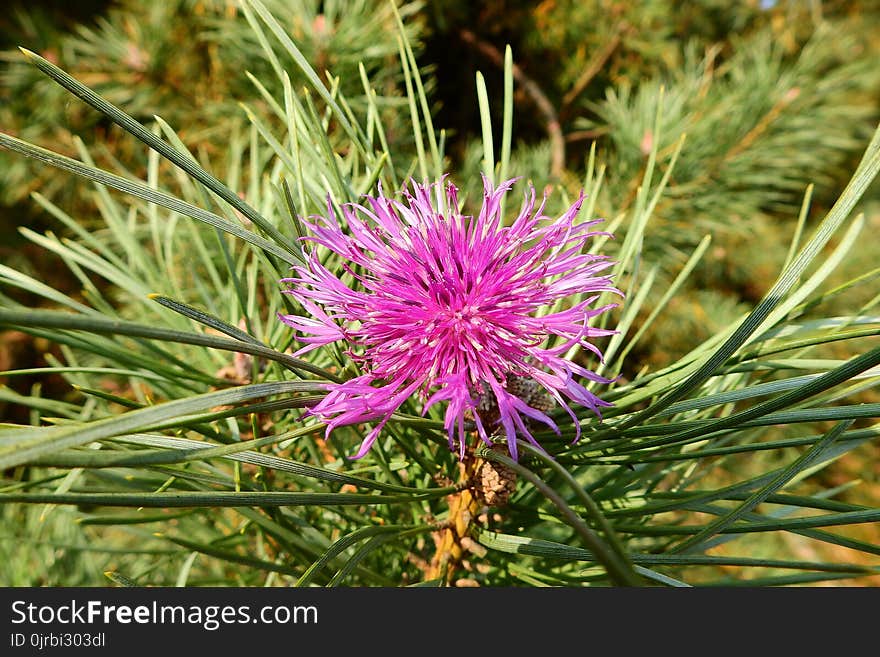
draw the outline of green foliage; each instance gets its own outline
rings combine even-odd
[[[429,92],[405,31],[395,31],[396,69],[361,70],[328,80],[310,63],[314,54],[289,34],[289,14],[254,0],[235,13],[251,31],[240,47],[261,65],[240,114],[217,112],[225,147],[212,154],[180,137],[190,115],[139,115],[141,90],[117,103],[87,81],[31,53],[28,64],[58,85],[88,122],[119,126],[136,140],[142,171],[113,160],[97,167],[88,148],[72,140],[76,160],[0,132],[0,147],[37,160],[47,180],[63,169],[89,181],[94,205],[87,225],[59,199],[33,195],[67,235],[21,229],[25,239],[59,259],[80,290],[70,295],[19,269],[0,265],[0,325],[55,345],[37,372],[63,380],[63,396],[0,388],[0,400],[28,409],[33,422],[0,425],[0,508],[9,531],[0,538],[0,560],[9,583],[179,585],[435,585],[444,580],[428,577],[437,534],[456,522],[450,501],[459,469],[436,408],[424,418],[406,404],[363,460],[347,458],[369,427],[341,427],[325,438],[323,425],[303,411],[323,393],[323,383],[355,376],[356,365],[336,346],[291,357],[293,337],[275,313],[298,312],[277,282],[299,259],[299,218],[377,188],[396,189],[407,175],[437,176],[447,169],[445,134],[435,128]],[[837,463],[877,445],[880,319],[877,294],[865,293],[877,263],[853,258],[870,225],[855,209],[880,170],[880,131],[861,143],[864,154],[845,187],[816,175],[833,201],[807,230],[808,201],[793,230],[768,229],[763,280],[747,279],[753,300],[729,297],[712,282],[732,277],[706,228],[731,221],[727,213],[739,203],[767,212],[795,187],[796,176],[750,179],[755,160],[735,160],[724,195],[698,175],[707,160],[736,146],[761,118],[743,108],[733,55],[728,73],[715,73],[704,101],[685,93],[707,70],[694,62],[662,96],[651,81],[614,108],[646,113],[642,126],[615,126],[606,146],[591,148],[583,171],[566,172],[586,190],[585,218],[605,213],[618,240],[599,240],[594,248],[617,259],[614,275],[627,300],[607,326],[620,332],[606,341],[604,365],[579,352],[571,354],[619,380],[595,390],[615,405],[600,420],[588,414],[578,420],[583,437],[575,444],[573,419],[556,415],[562,436],[538,434],[547,454],[523,444],[520,463],[481,445],[479,457],[514,470],[519,481],[508,505],[483,509],[468,526],[462,583],[521,586],[788,584],[867,578],[879,574],[877,536],[859,531],[880,521],[870,479],[826,477]],[[512,68],[507,65],[504,95],[473,94],[484,124],[481,144],[466,146],[461,187],[473,190],[472,168],[526,176],[543,187],[550,149],[521,143],[510,124],[492,120],[513,112]],[[821,135],[832,109],[851,89],[826,70],[830,97],[801,107],[804,119],[754,141],[765,159],[783,165],[791,133]],[[796,74],[773,58],[770,44],[738,55],[766,68],[767,86],[751,89],[769,111],[782,96],[777,80]],[[701,216],[699,228],[664,249],[676,211]],[[397,112],[388,113],[377,88],[399,79],[406,94]],[[853,127],[824,154],[840,167],[860,132]],[[636,162],[621,145],[648,129],[653,137]],[[827,310],[855,290],[860,303],[831,314]],[[551,199],[561,205],[574,186],[565,181]],[[674,344],[665,342],[664,322],[678,323]],[[2,373],[11,382],[35,373],[29,368]],[[239,66],[233,55],[220,51],[225,71]],[[634,180],[629,197],[621,198],[621,180]],[[328,256],[326,266],[340,270],[346,263]],[[345,69],[357,46],[336,61]],[[730,130],[713,142],[710,130]],[[712,112],[727,106],[726,122]],[[207,112],[198,124],[214,127]]]
[[[608,168],[613,172],[607,192],[611,199],[625,199],[633,193],[632,180],[637,180],[652,147],[654,118],[662,102],[660,153],[672,151],[679,135],[687,134],[687,148],[676,166],[675,180],[657,214],[664,224],[653,234],[654,243],[693,244],[702,230],[735,231],[746,235],[772,214],[795,212],[808,180],[816,186],[819,198],[827,198],[840,178],[841,167],[869,134],[869,126],[878,109],[866,96],[880,85],[880,72],[866,59],[847,60],[842,55],[860,47],[856,36],[836,34],[833,27],[823,23],[799,51],[796,60],[790,63],[772,31],[766,30],[734,43],[734,52],[718,67],[714,51],[705,57],[689,48],[683,65],[671,74],[640,83],[634,91],[628,84],[609,90],[607,99],[594,108],[609,137]]]
[[[246,125],[237,104],[254,96],[254,87],[246,72],[268,85],[277,98],[282,94],[281,81],[275,73],[280,66],[291,71],[290,85],[297,90],[307,81],[293,66],[289,55],[277,44],[267,53],[238,3],[225,0],[175,0],[155,3],[123,2],[114,6],[92,26],[84,25],[52,44],[41,44],[36,24],[22,31],[36,42],[17,43],[33,50],[42,45],[42,55],[81,79],[111,103],[126,107],[129,114],[144,122],[159,114],[172,125],[186,126],[180,137],[210,159],[221,160],[228,135]],[[310,1],[290,3],[273,0],[266,6],[284,16],[285,26],[321,80],[331,70],[337,79],[328,82],[347,96],[351,110],[362,117],[370,105],[361,83],[360,66],[369,74],[377,98],[372,102],[384,112],[401,102],[399,67],[392,65],[397,53],[395,16],[389,3],[373,0],[341,3]],[[75,155],[74,136],[104,127],[101,116],[69,100],[64,90],[48,81],[15,50],[2,55],[7,64],[3,73],[0,124],[21,138],[50,146],[68,155]],[[6,204],[19,201],[36,188],[49,199],[71,202],[84,196],[82,190],[47,175],[45,168],[26,166],[23,160],[1,154],[0,199]],[[139,172],[145,164],[135,142],[112,131],[102,134],[102,148],[95,153]],[[407,36],[418,49],[419,21],[415,17],[407,23]],[[410,2],[399,9],[403,16],[412,17],[419,4]],[[28,24],[28,14],[18,20]]]
[[[442,40],[460,40],[486,74],[487,86],[500,94],[500,54],[490,52],[506,40],[512,40],[520,73],[517,82],[517,170],[540,185],[559,177],[571,195],[582,185],[579,172],[592,146],[596,148],[604,182],[595,212],[610,221],[627,212],[634,201],[656,139],[659,165],[664,168],[683,134],[687,141],[645,236],[645,248],[660,265],[658,290],[662,290],[698,243],[711,233],[714,245],[692,280],[697,289],[711,288],[719,301],[712,314],[726,319],[726,309],[755,302],[783,263],[785,248],[755,249],[753,243],[788,243],[801,199],[809,184],[815,207],[807,219],[809,226],[833,201],[879,117],[880,69],[873,65],[878,50],[876,10],[868,3],[813,3],[779,2],[765,8],[759,3],[670,2],[573,2],[550,0],[539,3],[482,3],[476,21],[469,3],[434,3]],[[644,356],[653,362],[665,362],[690,350],[688,326],[703,310],[686,294],[652,327]],[[458,144],[451,150],[459,154],[464,178],[474,178],[480,169],[479,143]],[[854,258],[872,258],[870,245],[862,243],[851,253]],[[655,134],[655,117],[661,107],[660,132]],[[497,126],[501,120],[497,102],[493,119]],[[559,170],[556,163],[565,161],[569,170]]]

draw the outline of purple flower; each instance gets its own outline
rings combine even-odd
[[[327,384],[328,394],[309,412],[326,422],[328,435],[336,426],[375,421],[354,458],[365,455],[391,416],[413,394],[422,400],[425,413],[432,405],[446,401],[445,422],[450,444],[464,454],[466,424],[474,427],[487,444],[497,426],[486,426],[477,409],[494,395],[495,422],[505,434],[511,455],[517,459],[517,434],[537,445],[528,425],[538,421],[559,432],[552,418],[511,392],[509,382],[519,376],[535,382],[574,419],[578,438],[581,430],[569,400],[596,412],[607,404],[577,381],[578,377],[606,384],[610,381],[563,357],[576,344],[601,357],[601,351],[588,340],[615,332],[588,326],[591,319],[614,305],[591,308],[602,292],[620,293],[601,272],[615,264],[605,257],[583,252],[597,221],[575,223],[584,195],[556,220],[543,215],[546,199],[535,209],[535,191],[530,185],[518,216],[508,227],[502,223],[500,203],[515,181],[506,181],[496,188],[484,177],[483,205],[477,217],[460,213],[456,187],[448,182],[412,186],[398,199],[367,196],[365,203],[343,206],[344,225],[328,200],[328,217],[316,216],[313,223],[305,222],[313,235],[305,238],[342,257],[341,272],[330,271],[313,249],[305,266],[293,267],[297,275],[282,280],[309,315],[279,315],[280,319],[297,331],[304,346],[297,355],[338,340],[348,343],[347,354],[357,362],[362,374],[341,384]]]

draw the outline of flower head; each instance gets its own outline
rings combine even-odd
[[[365,203],[342,206],[344,225],[328,200],[328,214],[305,223],[312,233],[307,239],[339,255],[343,262],[340,274],[327,269],[313,249],[304,266],[297,266],[285,292],[297,299],[310,316],[279,315],[280,319],[300,333],[303,353],[334,341],[344,341],[363,374],[340,384],[327,384],[328,393],[310,412],[327,423],[327,434],[339,425],[375,422],[354,458],[365,455],[394,411],[415,394],[422,400],[424,412],[437,403],[446,402],[445,423],[450,443],[464,454],[466,425],[473,426],[487,444],[496,428],[504,432],[512,457],[517,458],[517,434],[537,445],[528,425],[539,422],[559,431],[545,411],[517,395],[511,382],[523,378],[538,385],[575,420],[579,437],[579,424],[569,401],[598,412],[607,405],[577,380],[610,382],[564,356],[576,344],[602,356],[589,339],[614,332],[589,326],[590,319],[614,306],[592,307],[603,292],[619,293],[603,272],[614,263],[605,257],[584,253],[587,240],[600,233],[592,230],[597,221],[575,222],[584,194],[556,220],[543,215],[546,199],[536,208],[535,190],[530,186],[517,217],[509,226],[502,222],[501,201],[515,181],[506,181],[496,188],[484,177],[483,205],[477,217],[460,213],[456,187],[447,181],[405,188],[400,199],[367,196]],[[491,421],[479,412],[487,397],[494,398]]]

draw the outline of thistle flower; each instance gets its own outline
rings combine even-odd
[[[570,401],[596,412],[608,405],[576,379],[610,382],[564,356],[576,344],[602,357],[600,350],[588,340],[614,332],[589,326],[590,320],[614,305],[592,308],[602,292],[620,293],[602,273],[614,263],[605,257],[583,252],[597,221],[575,223],[584,194],[555,221],[543,215],[547,196],[536,209],[535,189],[530,185],[517,218],[508,226],[502,223],[501,201],[516,180],[508,180],[496,188],[484,177],[483,205],[477,217],[460,213],[456,187],[446,180],[402,190],[402,199],[367,196],[364,204],[347,204],[341,207],[346,229],[328,200],[328,214],[305,222],[312,235],[304,238],[342,257],[341,276],[327,269],[313,249],[305,265],[293,267],[297,275],[281,280],[310,316],[279,315],[280,319],[300,333],[297,339],[306,344],[297,355],[336,341],[345,341],[348,355],[358,363],[363,374],[339,384],[327,384],[328,394],[309,412],[326,422],[328,435],[335,427],[361,422],[376,422],[353,458],[366,454],[393,413],[414,394],[423,402],[423,413],[439,402],[447,402],[444,424],[452,450],[456,442],[463,457],[468,425],[487,443],[497,429],[503,430],[512,458],[517,458],[517,434],[537,445],[529,426],[541,422],[559,433],[556,423],[541,409],[531,406],[515,394],[508,382],[521,378],[535,382],[573,418],[578,438],[581,430]],[[487,395],[494,397],[493,427],[478,412]]]

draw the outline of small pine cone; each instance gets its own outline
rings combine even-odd
[[[507,391],[517,397],[529,406],[535,409],[545,413],[551,410],[555,407],[555,401],[540,384],[530,378],[508,374],[507,377]]]
[[[556,406],[554,400],[539,383],[529,378],[508,373],[506,377],[506,390],[531,407],[542,412],[548,412]],[[476,411],[483,425],[491,435],[498,430],[498,422],[500,415],[495,395],[489,390],[487,385],[483,383],[483,392],[479,395]],[[533,420],[528,420],[529,424],[534,424]]]
[[[483,384],[483,392],[478,396],[476,412],[484,428],[491,434],[493,433],[500,417],[496,400],[495,395],[489,390],[487,385]]]
[[[478,500],[488,506],[498,507],[505,506],[516,489],[517,478],[515,472],[502,464],[491,461],[481,460],[477,467],[473,481],[473,491]],[[502,446],[493,446],[496,450],[506,452],[506,448]]]

